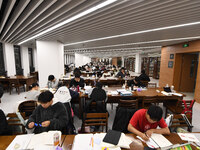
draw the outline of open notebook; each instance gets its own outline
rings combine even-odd
[[[161,148],[161,150],[166,150],[170,148],[172,147],[170,146],[174,145],[161,134],[158,134],[154,133],[150,136],[152,137],[148,139],[150,140],[145,143],[149,146],[147,147],[154,148]],[[137,138],[138,138],[144,142],[145,142],[141,137],[137,136]]]
[[[102,150],[102,148],[109,148],[109,150],[121,150],[121,148],[120,147],[129,149],[129,145],[132,141],[123,133],[122,133],[118,143],[119,144],[115,145],[109,143],[103,142],[104,136],[105,138],[106,133],[97,133],[95,134],[80,134],[76,135],[74,140],[72,150]]]
[[[59,141],[61,141],[61,132],[59,131],[48,131],[50,132],[45,132],[38,134],[34,134],[18,135],[15,138],[7,148],[6,150],[13,150],[28,149],[41,150],[41,146],[43,150],[49,150],[53,149],[54,142],[53,139],[55,133],[58,133],[60,138]]]

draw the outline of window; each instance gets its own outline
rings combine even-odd
[[[21,57],[20,46],[14,45],[14,50],[15,60],[16,74],[17,75],[23,75],[23,71],[21,63]]]
[[[3,51],[3,46],[1,42],[0,45],[0,76],[7,76],[7,72],[5,70],[4,58]]]
[[[28,48],[29,61],[30,73],[34,72],[35,70],[33,63],[33,52],[32,48]]]

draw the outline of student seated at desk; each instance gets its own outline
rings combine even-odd
[[[141,137],[142,139],[147,140],[148,140],[152,133],[165,134],[170,134],[170,131],[167,125],[162,117],[163,113],[163,109],[158,106],[153,105],[151,106],[150,106],[148,110],[146,109],[141,109],[135,112],[130,121],[128,125],[128,131],[129,131]],[[157,126],[161,127],[159,128],[161,129],[157,129]]]
[[[128,83],[129,88],[130,87],[132,86],[141,87],[145,87],[145,85],[140,81],[139,77],[135,77],[135,79],[134,80],[130,80]]]
[[[32,86],[31,84],[29,88],[31,89],[26,93],[25,98],[27,100],[37,100],[40,93],[39,88],[39,84],[37,83],[33,83]]]
[[[70,87],[75,86],[73,87],[77,87],[79,84],[79,87],[84,87],[84,79],[80,77],[80,75],[81,74],[77,73],[75,74],[75,78],[71,79],[70,83]]]
[[[142,73],[139,77],[140,80],[143,81],[150,81],[150,79],[148,75],[146,75],[145,70],[142,70],[141,73]]]
[[[53,76],[55,75],[49,75],[47,84],[47,88],[57,88],[58,87],[58,83],[57,79]]]
[[[120,70],[120,72],[117,72],[119,73],[115,76],[118,77],[124,78],[126,76],[125,69],[123,66]]]
[[[58,130],[62,131],[66,129],[69,121],[68,114],[66,110],[64,105],[60,102],[53,104],[53,99],[54,95],[49,91],[45,91],[40,94],[38,98],[38,102],[41,103],[34,111],[32,115],[30,116],[26,126],[28,129],[32,129],[35,128],[34,131],[34,133],[48,132],[50,130]]]

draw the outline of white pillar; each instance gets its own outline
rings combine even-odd
[[[15,59],[14,56],[14,47],[13,45],[8,43],[4,43],[4,52],[5,60],[4,58],[5,64],[5,70],[7,71],[7,75],[9,76],[13,76],[16,75]]]
[[[37,52],[38,64],[39,79],[39,83],[40,87],[45,87],[48,80],[48,76],[52,74],[53,75],[58,79],[60,78],[61,74],[64,74],[64,63],[63,59],[64,53],[64,45],[56,41],[36,41]]]
[[[23,69],[24,75],[25,76],[26,76],[30,73],[29,60],[28,47],[21,47],[21,57],[22,55],[21,59],[22,67],[24,70]]]
[[[141,73],[141,62],[142,58],[141,60],[141,54],[139,53],[137,53],[135,59],[135,72],[137,73]]]
[[[75,67],[78,67],[86,64],[91,62],[91,58],[87,56],[80,54],[75,53]]]
[[[124,57],[121,57],[122,65],[120,66],[124,67]]]

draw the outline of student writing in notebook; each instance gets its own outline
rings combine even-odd
[[[135,112],[130,121],[128,125],[128,131],[129,131],[139,136],[143,139],[147,141],[151,135],[152,133],[165,134],[170,134],[170,131],[162,116],[163,112],[161,107],[153,105],[151,106],[150,106],[148,110],[146,109],[141,109]],[[158,125],[160,128],[161,129],[157,129]]]
[[[60,102],[53,104],[53,99],[54,95],[49,91],[45,91],[40,94],[38,98],[38,101],[40,104],[33,112],[28,121],[26,125],[27,128],[30,129],[34,128],[34,133],[48,132],[50,130],[55,130],[64,131],[67,127],[69,119],[68,117],[68,113],[66,110],[65,106]]]

